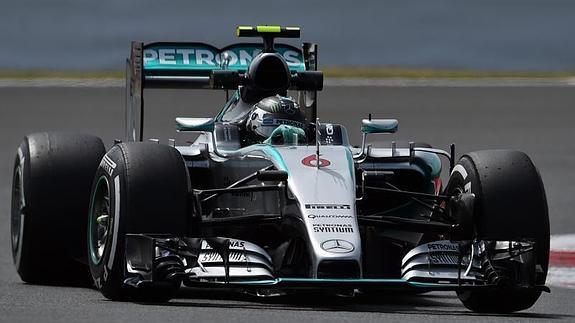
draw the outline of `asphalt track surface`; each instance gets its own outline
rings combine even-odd
[[[453,293],[430,293],[417,296],[389,296],[376,299],[333,298],[319,295],[263,301],[232,293],[186,290],[167,305],[107,302],[97,291],[86,288],[35,286],[22,283],[13,267],[10,249],[9,215],[12,166],[16,148],[24,135],[33,132],[54,130],[91,133],[101,136],[109,147],[114,138],[123,138],[124,103],[123,88],[0,88],[0,321],[20,322],[39,321],[95,321],[154,322],[158,321],[261,322],[421,321],[436,322],[463,320],[476,321],[512,321],[575,320],[575,290],[552,287],[552,294],[544,294],[533,308],[515,315],[479,315],[465,310]],[[527,152],[539,168],[547,191],[550,213],[552,234],[575,233],[575,204],[573,184],[575,180],[575,87],[329,87],[319,96],[321,120],[342,123],[347,126],[354,143],[359,143],[359,120],[371,112],[375,118],[392,117],[400,119],[400,132],[393,136],[374,138],[377,142],[382,140],[425,141],[440,149],[455,141],[459,154],[474,150],[493,148],[512,148]],[[216,92],[153,90],[146,97],[146,138],[157,138],[166,143],[169,138],[176,138],[179,144],[191,139],[173,130],[173,117],[178,116],[213,116],[224,101],[223,93]]]

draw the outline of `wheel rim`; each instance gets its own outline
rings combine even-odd
[[[111,216],[109,186],[108,180],[103,176],[98,179],[96,187],[93,194],[90,209],[89,230],[89,243],[91,260],[95,264],[99,264],[106,249],[107,244],[112,225],[112,220]]]
[[[15,170],[13,180],[13,185],[11,207],[11,235],[12,251],[14,263],[18,266],[18,262],[21,250],[21,242],[23,226],[25,204],[24,187],[22,170],[22,166],[18,165]]]

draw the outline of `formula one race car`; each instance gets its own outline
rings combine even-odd
[[[546,198],[540,175],[528,156],[518,151],[494,150],[466,153],[457,162],[453,144],[447,152],[422,144],[376,148],[366,145],[366,135],[393,133],[399,128],[397,119],[362,119],[363,143],[356,147],[350,145],[345,126],[321,121],[317,118],[316,95],[323,88],[323,74],[317,70],[317,45],[306,42],[301,49],[273,42],[277,38],[299,38],[300,28],[271,26],[238,27],[238,37],[262,37],[263,43],[239,43],[220,49],[201,43],[133,43],[127,65],[126,140],[117,142],[106,152],[99,137],[44,132],[27,136],[18,149],[14,170],[11,223],[13,256],[20,278],[29,283],[69,284],[86,282],[87,276],[106,297],[113,300],[168,301],[182,285],[209,288],[223,287],[263,296],[281,295],[310,289],[349,295],[403,290],[416,292],[454,290],[467,308],[479,312],[511,312],[530,308],[545,290],[549,248],[549,228]],[[214,118],[175,118],[177,131],[200,134],[191,145],[178,146],[171,139],[168,146],[143,139],[143,92],[144,88],[226,89],[227,102]],[[450,173],[446,186],[441,185],[442,158],[446,158]]]

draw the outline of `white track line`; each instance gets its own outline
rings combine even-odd
[[[550,258],[550,265],[546,283],[551,286],[570,288],[575,288],[575,266],[568,264],[562,263],[556,259],[555,260],[553,254]],[[551,237],[551,243],[550,247],[551,251],[566,253],[575,253],[575,234],[565,234],[563,235],[555,235]],[[554,263],[562,265],[554,265]]]
[[[553,250],[558,251],[562,250],[567,251],[575,251],[575,234],[565,234],[563,235],[555,235],[551,236],[551,245],[550,249]]]
[[[566,288],[575,288],[575,268],[561,267],[549,267],[546,283],[547,285],[552,286]]]

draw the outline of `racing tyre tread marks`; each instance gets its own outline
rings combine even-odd
[[[87,266],[85,232],[89,201],[91,180],[106,149],[100,138],[91,135],[45,132],[32,134],[25,137],[19,147],[15,161],[12,191],[11,234],[13,256],[17,271],[23,281],[36,284],[63,285],[90,285],[91,281]]]
[[[474,206],[475,238],[482,240],[515,241],[527,238],[535,240],[535,260],[531,265],[543,269],[535,279],[535,284],[544,285],[547,273],[549,252],[549,223],[547,203],[544,189],[539,172],[526,154],[518,151],[498,150],[487,150],[470,153],[463,156],[455,167],[445,191],[448,194],[454,194],[458,190],[474,193],[476,197]],[[501,288],[494,291],[465,291],[457,293],[464,306],[475,312],[508,313],[526,309],[532,306],[542,293],[533,289],[523,290]]]
[[[169,146],[152,143],[120,143],[112,147],[104,157],[94,178],[88,228],[88,251],[91,274],[97,287],[106,298],[117,301],[163,302],[169,300],[179,288],[179,284],[166,284],[136,288],[124,284],[126,265],[124,253],[125,245],[125,233],[138,233],[186,235],[188,229],[187,194],[190,188],[189,177],[183,159],[177,150]],[[103,230],[96,220],[99,202],[99,185],[108,184],[108,213],[107,228]],[[96,236],[100,237],[103,251],[98,255]],[[100,234],[101,229],[110,234]]]

